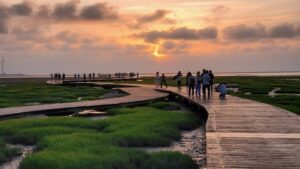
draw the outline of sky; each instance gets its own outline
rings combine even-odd
[[[244,72],[279,71],[300,71],[300,0],[294,0],[189,0],[154,0],[150,1],[132,0],[112,0],[108,1],[96,0],[36,0],[32,1],[8,0],[0,0],[0,56],[5,56],[5,73],[42,74],[48,74],[52,72],[77,73],[97,72],[101,73],[118,72],[132,72],[149,73],[158,71],[162,72],[195,71],[205,68],[218,72]]]

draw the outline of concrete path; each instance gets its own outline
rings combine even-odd
[[[300,169],[300,116],[273,106],[246,99],[230,96],[223,100],[219,100],[217,93],[214,92],[211,98],[206,100],[202,98],[189,98],[185,87],[180,92],[175,88],[170,87],[166,90],[173,92],[200,104],[205,107],[209,115],[206,128],[207,146],[207,169],[220,169],[224,168],[231,169],[237,168],[278,169]]]
[[[125,96],[106,99],[94,100],[90,101],[74,102],[66,103],[46,104],[30,106],[24,106],[8,108],[1,108],[0,111],[0,118],[32,113],[48,112],[55,111],[66,111],[74,109],[78,109],[109,106],[113,106],[127,104],[140,103],[158,99],[161,99],[168,96],[168,94],[166,93],[159,92],[150,88],[136,87],[130,87],[126,88],[118,88],[121,90],[129,94]],[[97,84],[102,85],[102,83],[94,83]]]

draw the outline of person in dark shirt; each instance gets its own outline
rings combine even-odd
[[[160,82],[161,81],[160,85],[162,89],[163,83],[167,89],[167,86],[168,88],[166,78],[164,74],[162,74],[161,78]]]
[[[195,82],[195,77],[192,75],[193,74],[189,72],[188,84],[188,88],[189,98],[191,95],[194,96]]]
[[[210,79],[210,89],[212,93],[213,91],[213,85],[214,75],[210,69],[209,73]]]

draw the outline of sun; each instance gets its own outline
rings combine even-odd
[[[160,51],[160,45],[156,45],[155,44],[154,49],[153,53],[152,53],[155,57],[160,58],[164,56],[164,54],[161,54]]]

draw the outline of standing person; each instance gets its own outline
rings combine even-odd
[[[65,81],[66,76],[64,72],[62,75],[62,80]]]
[[[78,72],[77,77],[79,81],[80,79],[80,74]]]
[[[190,73],[189,71],[186,75],[186,87],[188,91],[188,79],[190,75]]]
[[[214,75],[210,69],[209,73],[210,79],[210,89],[212,93],[213,91],[213,85]]]
[[[201,88],[202,78],[200,72],[201,71],[198,71],[196,77],[196,96],[199,96],[200,98],[201,94]]]
[[[161,82],[160,83],[161,89],[163,85],[164,84],[167,89],[168,85],[167,87],[167,81],[165,75],[166,74],[162,74],[161,78],[160,79]]]
[[[203,85],[202,87],[203,93],[203,97],[206,98],[206,88],[208,91],[208,98],[210,98],[210,90],[211,92],[210,87],[210,77],[207,70],[205,70],[202,76],[202,81]]]
[[[161,81],[159,74],[159,72],[156,72],[155,79],[155,87],[158,88],[160,84],[160,79]]]
[[[95,80],[95,73],[93,73],[92,76],[93,80]]]
[[[84,81],[86,81],[86,74],[84,72],[83,77]]]
[[[177,86],[179,91],[181,88],[182,83],[181,82],[182,78],[182,74],[181,71],[178,71],[176,79],[177,81]]]
[[[195,82],[195,78],[192,74],[192,73],[189,72],[188,85],[188,89],[189,97],[190,97],[192,93],[192,96],[194,96]]]
[[[89,80],[93,79],[92,78],[92,74],[90,72],[88,75]]]

